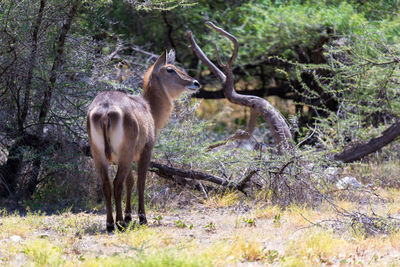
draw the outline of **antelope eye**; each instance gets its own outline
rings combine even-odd
[[[166,72],[170,73],[174,73],[175,71],[173,68],[169,67],[165,69],[168,71]]]

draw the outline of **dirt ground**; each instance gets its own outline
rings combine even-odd
[[[319,266],[323,265],[344,266],[400,266],[400,236],[397,232],[372,236],[366,236],[359,232],[354,231],[351,227],[335,230],[327,224],[319,226],[315,223],[325,221],[333,221],[339,218],[328,204],[315,209],[293,205],[284,210],[274,206],[247,199],[237,193],[231,193],[205,200],[187,191],[187,196],[171,205],[161,208],[149,207],[147,217],[149,222],[148,226],[131,228],[123,232],[107,233],[105,229],[105,215],[103,209],[96,213],[73,213],[67,210],[54,215],[48,215],[38,212],[28,212],[25,216],[3,212],[0,221],[0,264],[7,266],[196,266]],[[381,205],[382,211],[389,208],[398,213],[399,209],[393,203]],[[346,201],[337,201],[341,207],[354,208],[354,204]]]

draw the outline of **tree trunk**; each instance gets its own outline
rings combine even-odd
[[[18,130],[21,135],[23,131],[23,126],[26,118],[28,114],[30,102],[30,97],[32,84],[33,72],[36,64],[36,60],[38,47],[38,35],[42,21],[43,16],[43,12],[46,4],[46,0],[41,0],[39,9],[37,17],[35,23],[33,27],[31,48],[26,82],[25,87],[24,102],[22,106],[22,110],[18,117]]]
[[[44,125],[43,125],[45,121],[50,108],[50,103],[54,89],[58,71],[62,63],[62,59],[64,52],[65,43],[67,35],[71,27],[74,18],[77,13],[80,2],[80,0],[74,0],[71,7],[66,20],[61,29],[58,40],[56,46],[56,54],[49,77],[49,84],[47,90],[45,91],[43,100],[40,109],[38,120],[40,124],[38,131],[40,135],[43,130]]]
[[[7,162],[2,166],[0,166],[0,174],[4,183],[3,187],[8,187],[10,193],[15,194],[17,187],[21,169],[24,158],[24,147],[28,146],[34,149],[36,156],[32,161],[32,172],[27,182],[27,188],[23,189],[25,195],[16,197],[30,197],[35,191],[38,181],[41,164],[41,154],[45,143],[41,136],[42,136],[44,125],[50,108],[50,104],[56,81],[58,72],[62,64],[62,58],[64,54],[65,41],[72,24],[73,20],[77,13],[81,0],[73,0],[66,19],[61,28],[59,36],[55,45],[56,48],[54,61],[49,76],[49,82],[42,101],[38,118],[39,124],[37,131],[38,135],[34,136],[28,134],[23,131],[23,125],[29,111],[30,94],[32,85],[33,70],[34,70],[38,47],[38,41],[39,31],[43,16],[43,11],[46,4],[46,0],[41,0],[39,10],[38,16],[33,27],[32,40],[32,48],[30,54],[30,61],[28,69],[24,99],[24,103],[18,118],[18,126],[21,136],[13,145],[9,150]],[[9,195],[6,189],[0,192],[1,195]]]

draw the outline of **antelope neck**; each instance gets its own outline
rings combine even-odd
[[[143,97],[148,101],[154,121],[156,130],[156,134],[162,128],[164,127],[168,120],[172,112],[174,106],[172,98],[166,90],[166,89],[162,84],[157,82],[158,83],[150,83]]]

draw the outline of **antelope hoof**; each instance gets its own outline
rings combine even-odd
[[[125,216],[124,220],[126,224],[128,224],[132,221],[132,217],[130,213],[126,213]]]
[[[107,232],[110,233],[114,231],[114,223],[107,223],[106,226]]]
[[[147,220],[145,215],[144,214],[140,214],[138,215],[139,219],[139,223],[140,225],[144,225],[147,224]]]
[[[126,229],[126,225],[125,221],[118,221],[116,224],[119,231],[125,231]]]

